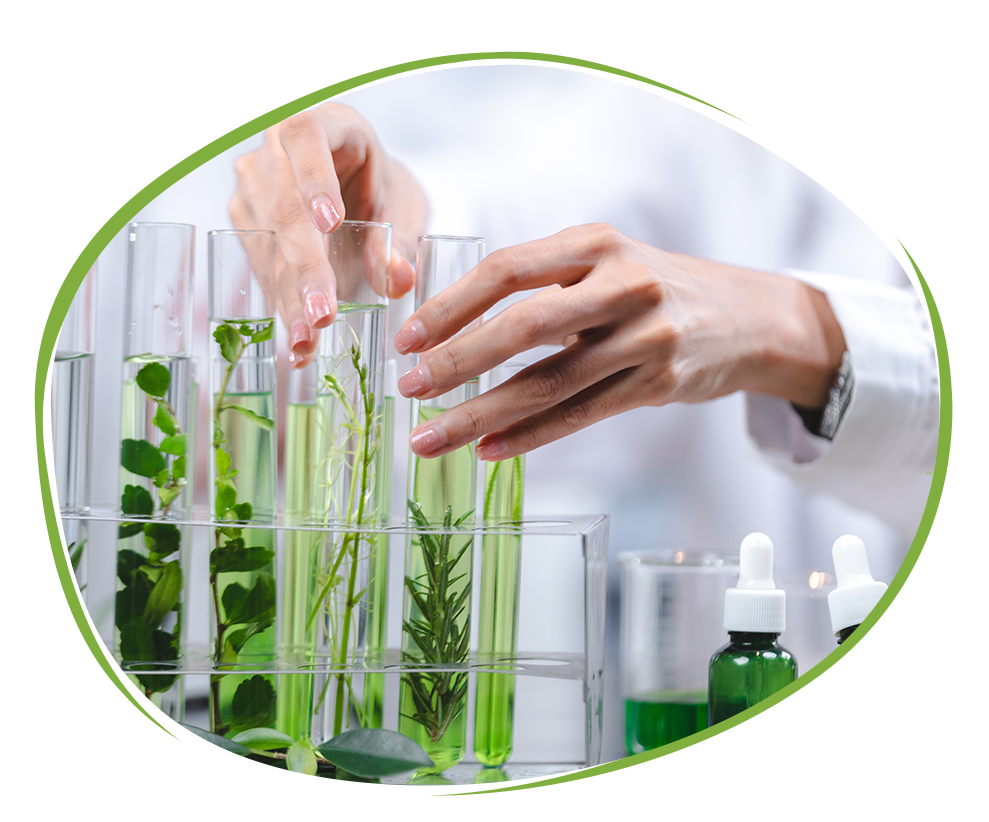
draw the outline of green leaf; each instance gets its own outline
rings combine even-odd
[[[172,462],[172,475],[174,481],[185,479],[186,475],[186,460],[185,456],[179,456]]]
[[[115,599],[114,622],[117,628],[122,630],[127,624],[133,621],[142,619],[144,610],[150,593],[150,589],[134,586],[129,586],[116,593]]]
[[[121,549],[117,555],[117,575],[121,581],[126,587],[135,584],[135,574],[138,568],[147,564],[148,560],[142,553],[128,549]],[[133,523],[139,526],[140,530],[143,530],[145,524]]]
[[[213,550],[210,556],[211,573],[240,572],[250,572],[264,569],[271,564],[275,556],[275,552],[260,546],[245,547],[243,538],[236,538]]]
[[[317,762],[316,757],[310,744],[305,739],[292,744],[287,753],[286,763],[289,771],[309,775],[315,776],[317,772]]]
[[[156,477],[165,467],[165,462],[161,452],[150,443],[144,440],[124,439],[121,446],[121,464],[123,468],[137,475],[152,478]]]
[[[233,737],[232,741],[246,746],[255,750],[265,751],[291,747],[295,740],[283,732],[269,728],[254,728],[244,731]]]
[[[151,592],[143,613],[143,619],[148,626],[154,628],[159,627],[167,614],[173,610],[178,602],[182,589],[183,577],[179,562],[175,560],[165,565],[161,576]]]
[[[223,749],[241,756],[246,756],[251,754],[251,749],[226,738],[187,724],[182,724],[182,727],[203,739]]]
[[[156,488],[160,489],[166,486],[169,480],[169,473],[166,467],[158,472],[158,473],[153,480],[153,484]]]
[[[186,452],[187,434],[178,434],[180,435],[167,436],[162,440],[159,446],[159,451],[179,457],[183,457]]]
[[[230,458],[229,454],[221,449],[216,449],[215,459],[218,477],[227,477],[230,466]]]
[[[161,502],[163,506],[168,506],[182,493],[184,482],[182,484],[165,486],[159,489],[158,494]]]
[[[255,675],[240,684],[235,692],[231,705],[233,727],[241,729],[256,728],[271,725],[275,722],[275,692],[270,681],[262,675]]]
[[[215,512],[218,519],[224,518],[227,512],[232,506],[236,504],[237,492],[235,487],[229,479],[222,477],[217,477],[216,483],[217,489],[215,501]]]
[[[272,321],[253,333],[250,338],[250,343],[257,343],[270,340],[272,337],[274,322]]]
[[[239,504],[231,506],[230,511],[234,516],[228,518],[238,521],[245,522],[251,519],[253,512],[252,505],[248,502],[244,502]]]
[[[170,383],[170,374],[167,368],[159,363],[153,362],[146,365],[139,370],[136,377],[136,381],[141,390],[153,397],[164,397],[168,390]]]
[[[157,408],[155,416],[152,421],[154,425],[166,435],[172,435],[176,433],[177,427],[177,421],[163,402],[159,402]]]
[[[125,485],[124,491],[121,498],[121,510],[123,514],[131,516],[148,516],[152,514],[154,509],[154,502],[149,492],[144,487],[133,485]],[[143,523],[139,526],[143,529]]]
[[[233,653],[239,655],[249,640],[254,636],[261,633],[273,624],[273,621],[264,621],[262,622],[252,622],[242,629],[232,632],[227,635],[226,641]]]
[[[214,340],[219,344],[221,354],[226,361],[232,364],[237,358],[240,345],[240,335],[238,331],[234,326],[225,323],[220,325],[214,330],[213,335]]]
[[[153,629],[145,623],[139,615],[120,626],[120,652],[123,659],[129,661],[153,661],[157,659],[157,651],[154,640]]]
[[[232,583],[226,586],[221,596],[221,600],[226,617],[225,622],[231,625],[273,620],[275,609],[275,581],[272,574],[262,571],[258,575],[254,585],[249,593],[240,583]]]
[[[275,427],[274,421],[268,418],[258,414],[242,406],[230,404],[223,407],[223,411],[236,411],[264,429],[269,431],[273,431]]]
[[[433,762],[424,749],[410,738],[393,731],[382,729],[357,729],[340,734],[317,748],[317,753],[338,767],[356,775],[367,778],[384,777],[432,766]]]
[[[77,544],[74,542],[68,546],[71,566],[74,572],[77,571],[82,557],[84,548],[87,541],[88,540],[84,539]]]
[[[118,528],[118,539],[125,539],[143,532],[144,528],[144,523],[121,523]]]
[[[153,558],[162,559],[170,555],[179,549],[181,536],[179,529],[170,523],[150,522],[145,525],[145,544]]]

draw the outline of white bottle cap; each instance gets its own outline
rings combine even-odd
[[[827,596],[833,631],[836,637],[842,629],[861,624],[888,588],[885,583],[875,581],[871,574],[866,548],[861,539],[852,535],[844,535],[834,542],[832,552],[838,587]]]
[[[737,587],[726,590],[724,624],[725,630],[733,632],[781,633],[785,628],[785,592],[776,589],[773,577],[773,544],[766,534],[756,532],[748,535],[742,542],[740,550],[739,579]]]

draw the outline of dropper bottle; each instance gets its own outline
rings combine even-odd
[[[862,540],[853,535],[844,535],[834,542],[832,553],[838,586],[827,596],[833,631],[840,646],[870,613],[888,588],[886,584],[875,580],[872,576],[865,546]]]
[[[785,592],[776,589],[773,577],[773,543],[764,533],[752,533],[743,540],[740,550],[739,579],[737,587],[726,590],[724,627],[729,633],[729,643],[714,654],[709,666],[708,723],[709,727],[730,718],[763,700],[792,682],[797,677],[797,664],[792,655],[778,644],[778,637],[785,628]]]

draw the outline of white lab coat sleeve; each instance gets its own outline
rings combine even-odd
[[[916,531],[930,490],[939,434],[939,390],[935,344],[924,306],[913,290],[843,276],[787,272],[825,293],[843,332],[852,363],[855,381],[851,401],[832,441],[808,433],[795,409],[786,400],[754,394],[747,394],[748,432],[762,453],[796,481],[805,493],[827,492],[861,509],[875,513],[910,539]]]

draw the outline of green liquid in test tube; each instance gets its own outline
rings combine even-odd
[[[482,543],[478,651],[479,662],[491,662],[495,671],[499,660],[514,657],[517,649],[519,597],[521,562],[521,533],[494,533],[484,535]],[[477,759],[486,767],[498,767],[508,760],[513,748],[515,677],[512,673],[477,673],[474,736],[474,748]],[[483,516],[486,523],[519,523],[523,515],[524,477],[524,455],[486,464]],[[508,363],[491,371],[491,388],[504,382],[521,369],[523,365]],[[505,671],[511,671],[514,665],[505,665]]]

